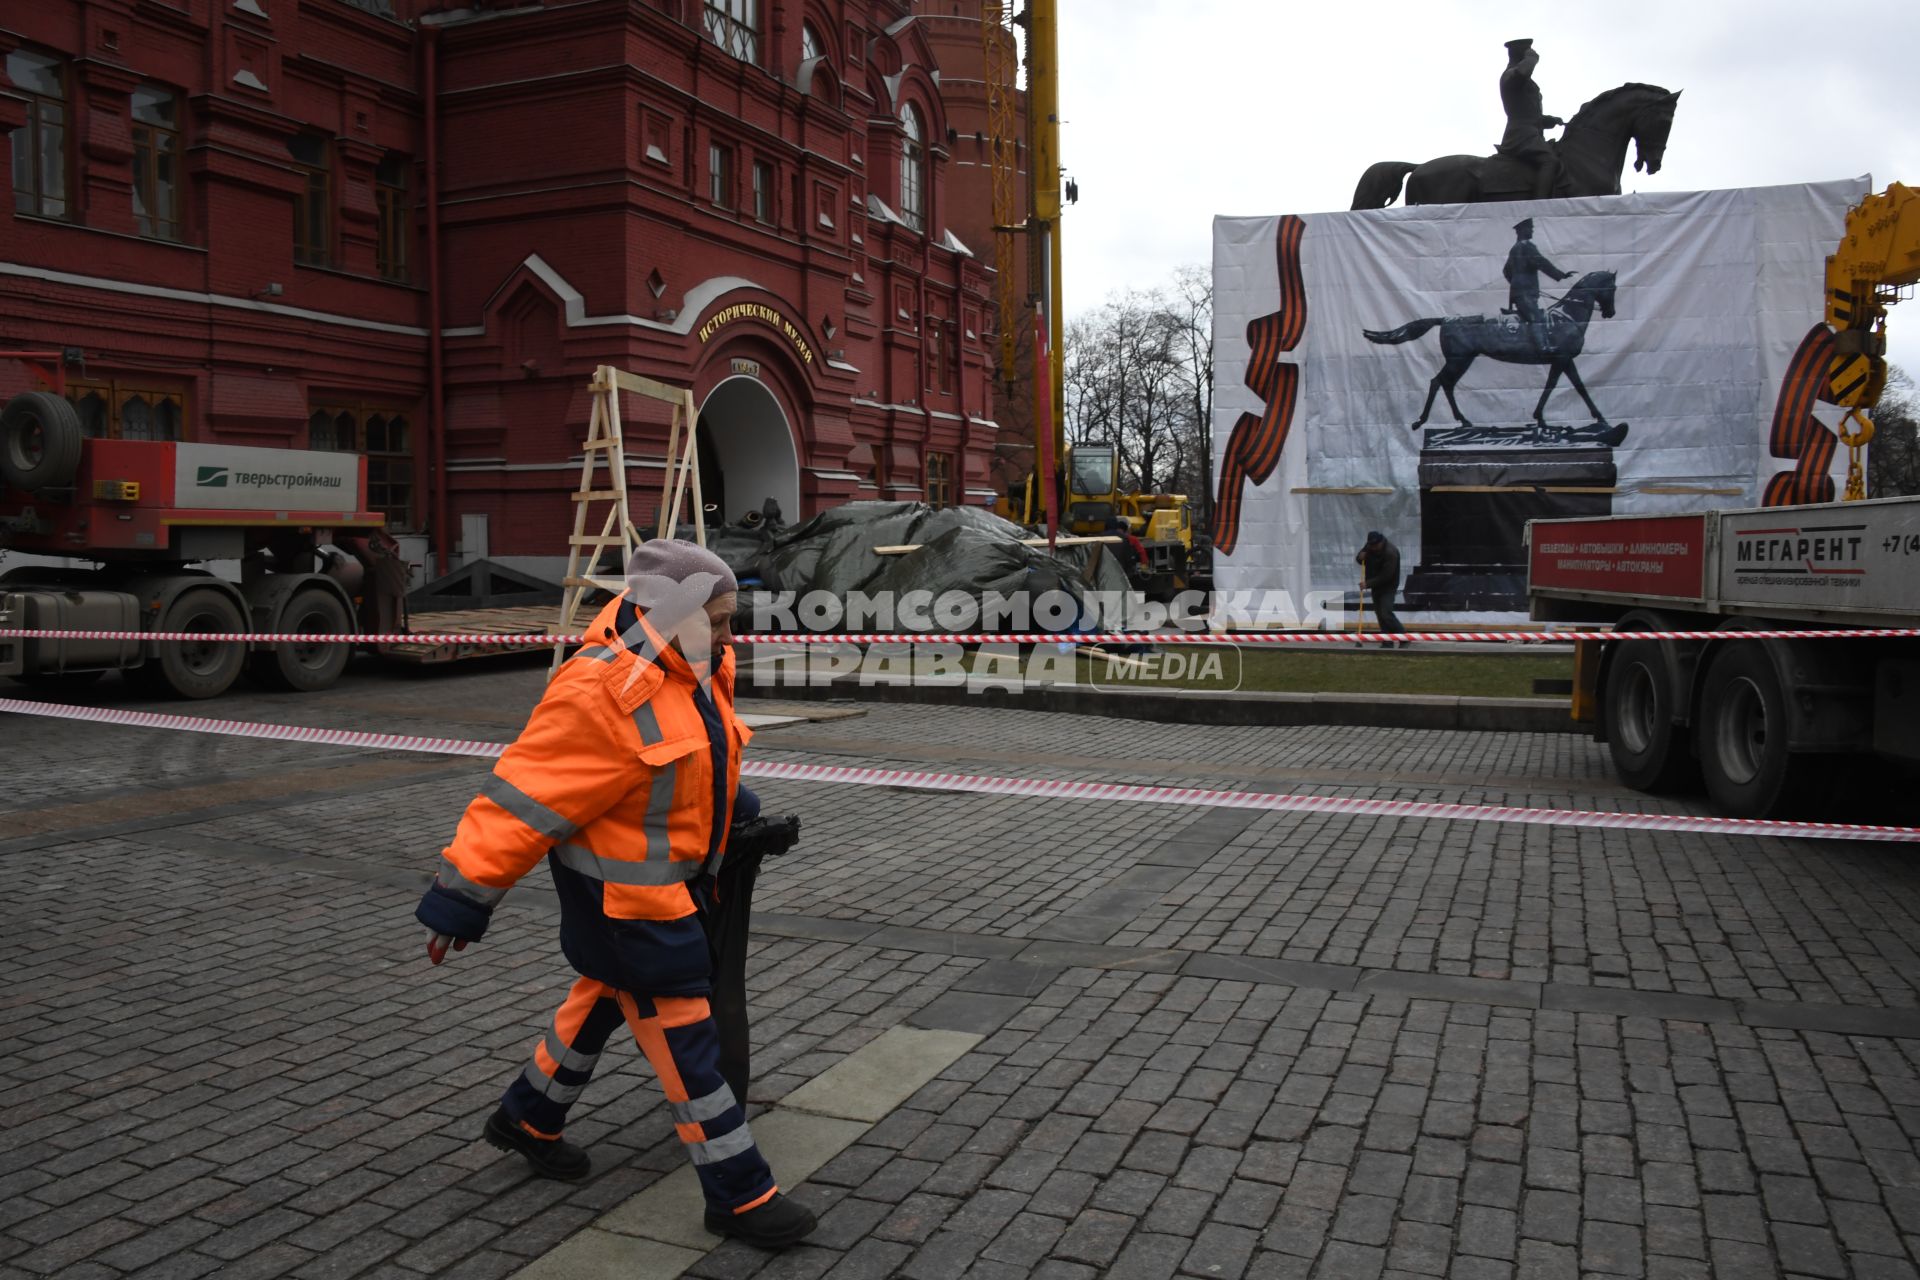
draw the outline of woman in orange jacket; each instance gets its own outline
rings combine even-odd
[[[739,783],[740,752],[751,733],[733,712],[734,659],[729,647],[737,584],[723,560],[690,543],[657,539],[643,544],[627,566],[627,591],[594,619],[587,643],[563,664],[522,732],[468,807],[415,916],[428,927],[432,963],[480,938],[505,892],[545,857],[560,900],[562,950],[579,975],[526,1069],[513,1081],[482,1134],[492,1145],[522,1154],[544,1176],[574,1180],[590,1172],[588,1154],[561,1137],[568,1108],[584,1088],[610,1032],[624,1020],[659,1076],[675,1122],[704,1190],[707,1229],[771,1249],[791,1244],[813,1230],[815,1216],[780,1192],[747,1127],[744,1097],[736,1097],[721,1071],[719,1036],[709,1002],[713,982],[706,922],[730,827],[757,815],[759,801]]]

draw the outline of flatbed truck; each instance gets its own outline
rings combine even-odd
[[[1920,496],[1684,514],[1537,520],[1528,525],[1531,617],[1557,624],[1610,624],[1618,638],[1577,642],[1573,713],[1608,749],[1624,783],[1646,792],[1684,791],[1702,783],[1717,810],[1730,816],[1767,817],[1803,813],[1842,772],[1871,758],[1904,770],[1920,763],[1920,638],[1861,636],[1861,631],[1920,629]],[[1744,630],[1807,633],[1767,639],[1669,639],[1657,633]],[[1849,633],[1843,638],[1818,638],[1821,631]]]
[[[356,600],[338,576],[316,570],[316,542],[374,535],[384,528],[384,515],[366,508],[367,460],[351,453],[164,441],[85,438],[73,406],[53,389],[14,395],[0,411],[0,551],[30,553],[36,560],[0,573],[0,628],[128,633],[184,632],[354,635],[359,631]],[[161,642],[142,639],[0,638],[0,674],[27,684],[55,688],[89,681],[117,669],[144,690],[197,699],[218,696],[246,669],[271,684],[306,692],[335,682],[350,657],[351,642]],[[244,565],[238,583],[203,567],[222,560]]]

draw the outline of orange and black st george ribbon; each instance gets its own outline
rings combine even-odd
[[[1793,470],[1776,473],[1766,484],[1762,505],[1767,507],[1833,501],[1835,487],[1829,471],[1839,444],[1837,434],[1812,415],[1816,401],[1831,400],[1828,375],[1835,349],[1834,331],[1824,322],[1814,325],[1801,342],[1790,363],[1777,400],[1769,440],[1771,456],[1796,462]]]
[[[1266,404],[1262,414],[1242,413],[1230,435],[1223,457],[1214,520],[1214,542],[1217,553],[1231,555],[1237,543],[1244,487],[1267,482],[1278,463],[1296,410],[1301,372],[1297,365],[1279,358],[1299,345],[1307,320],[1307,301],[1299,256],[1305,225],[1298,215],[1279,218],[1276,240],[1280,303],[1276,311],[1253,320],[1246,326],[1250,352],[1244,383]]]

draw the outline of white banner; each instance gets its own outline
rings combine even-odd
[[[359,511],[360,455],[349,453],[181,443],[174,446],[174,502],[184,508],[252,510]]]
[[[1303,610],[1309,591],[1354,591],[1360,573],[1353,559],[1369,531],[1382,531],[1401,553],[1404,609],[1435,619],[1524,610],[1523,522],[1534,517],[1671,512],[1762,504],[1770,476],[1795,467],[1774,421],[1788,364],[1823,314],[1823,260],[1836,247],[1845,211],[1871,188],[1867,178],[1797,186],[1214,220],[1216,581],[1223,592],[1283,592]],[[1845,450],[1807,453],[1809,466],[1845,477]]]

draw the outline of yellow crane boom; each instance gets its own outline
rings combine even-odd
[[[1920,195],[1897,181],[1880,194],[1871,194],[1849,211],[1840,247],[1826,261],[1826,320],[1836,335],[1836,355],[1829,372],[1833,402],[1848,406],[1871,406],[1883,391],[1886,373],[1884,332],[1887,306],[1898,298],[1898,290],[1920,282]]]
[[[1859,450],[1872,439],[1874,428],[1868,414],[1883,392],[1887,376],[1885,326],[1888,306],[1900,297],[1900,290],[1920,284],[1920,195],[1897,181],[1882,193],[1871,194],[1848,212],[1841,242],[1826,262],[1826,322],[1834,335],[1834,354],[1828,367],[1828,400],[1848,410],[1838,433],[1851,452],[1846,500],[1862,500],[1867,494]]]

